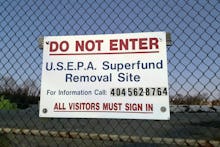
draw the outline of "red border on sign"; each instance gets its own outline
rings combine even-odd
[[[65,53],[67,54],[59,53],[51,53],[48,55],[53,56],[68,56],[83,55],[105,55],[120,54],[144,54],[155,53],[159,53],[159,51],[149,51],[147,52],[109,52],[95,53]]]
[[[108,112],[106,113],[146,113],[144,114],[149,113],[153,113],[153,111],[149,112],[133,112],[119,111],[53,111],[56,112],[93,112],[104,113]]]

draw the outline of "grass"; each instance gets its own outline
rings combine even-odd
[[[6,135],[2,134],[0,134],[0,146],[3,147],[10,147],[10,140],[8,139]]]

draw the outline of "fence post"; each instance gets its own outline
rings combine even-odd
[[[171,46],[172,45],[171,34],[172,33],[166,32],[166,44],[167,46]]]
[[[41,36],[38,38],[38,47],[41,49],[43,49],[43,46],[44,38],[45,37]]]

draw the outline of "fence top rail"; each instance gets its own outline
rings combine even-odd
[[[29,129],[9,128],[0,128],[0,133],[4,134],[29,135],[36,136],[49,137],[47,136],[56,137],[66,138],[79,139],[89,139],[93,140],[112,141],[128,142],[135,143],[149,143],[160,144],[179,145],[188,145],[192,146],[199,145],[212,145],[216,146],[220,145],[220,141],[214,140],[195,139],[177,138],[165,138],[157,137],[137,136],[120,135],[114,134],[109,134],[89,133],[78,132],[64,131],[53,131],[43,130]]]

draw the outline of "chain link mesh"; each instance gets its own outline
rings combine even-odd
[[[7,0],[5,1],[0,1],[0,35],[1,39],[0,44],[0,134],[0,146],[119,146],[144,146],[148,145],[177,146],[194,146],[207,145],[220,146],[220,52],[220,4],[218,0],[186,1],[160,0],[146,1],[133,0],[121,1],[114,0],[104,1],[73,1],[67,0],[29,1]],[[128,33],[139,32],[151,32],[154,31],[165,31],[171,33],[172,45],[168,47],[168,59],[169,81],[171,112],[171,120],[167,121],[162,121],[99,119],[47,119],[38,117],[38,105],[40,90],[42,55],[42,51],[38,46],[38,37],[43,36],[102,34]]]

